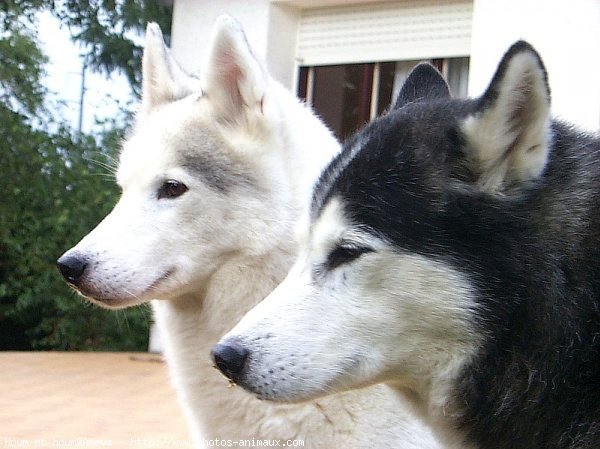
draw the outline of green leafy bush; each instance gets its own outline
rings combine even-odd
[[[90,305],[68,288],[55,268],[56,259],[88,232],[105,216],[117,200],[118,193],[108,167],[113,166],[121,136],[127,122],[116,123],[102,136],[73,136],[73,132],[44,108],[45,91],[41,82],[44,71],[45,58],[39,48],[35,33],[35,11],[46,8],[52,11],[69,26],[79,30],[74,36],[87,46],[90,66],[107,71],[118,69],[125,71],[135,91],[139,84],[140,49],[123,33],[142,29],[146,20],[157,20],[163,24],[170,22],[170,10],[151,1],[113,1],[83,2],[31,0],[10,0],[0,5],[0,349],[125,350],[146,350],[151,311],[143,307],[120,311],[109,311]],[[113,58],[108,57],[118,43],[119,49]]]

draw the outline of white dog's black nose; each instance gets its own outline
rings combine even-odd
[[[250,352],[238,342],[234,340],[223,342],[214,346],[211,352],[211,355],[217,368],[227,377],[233,381],[237,381],[245,366],[249,353]]]
[[[57,260],[57,266],[61,274],[67,282],[73,285],[78,285],[84,273],[87,266],[87,261],[83,257],[75,255],[64,255]]]

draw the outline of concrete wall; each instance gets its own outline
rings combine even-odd
[[[220,0],[216,1],[200,0],[177,0],[174,7],[173,18],[172,49],[177,60],[190,72],[198,74],[208,54],[208,45],[214,20],[221,14],[229,14],[235,17],[243,26],[251,46],[255,53],[267,66],[271,74],[279,81],[289,88],[295,88],[295,56],[297,29],[299,10],[293,7],[275,4],[268,0]]]
[[[552,91],[553,110],[556,115],[589,130],[600,130],[600,0],[474,0],[472,46],[469,81],[469,94],[473,96],[481,94],[489,82],[504,51],[517,39],[526,39],[539,50],[547,67]],[[298,24],[302,8],[345,3],[338,0],[283,1],[255,0],[250,1],[238,0],[175,0],[172,46],[176,57],[189,70],[197,72],[205,58],[212,24],[218,15],[225,13],[231,14],[241,22],[247,33],[249,41],[258,57],[265,61],[274,77],[291,89],[295,89],[296,63],[295,59]]]
[[[548,71],[552,97],[552,109],[555,115],[574,123],[588,130],[600,130],[600,0],[474,0],[473,30],[469,85],[469,94],[473,96],[481,94],[489,82],[503,53],[515,40],[524,39],[531,43],[540,53]]]

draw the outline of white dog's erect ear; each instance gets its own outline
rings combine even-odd
[[[243,30],[240,24],[230,16],[220,16],[214,26],[208,62],[207,62],[203,79],[203,89],[214,105],[220,108],[219,112],[228,118],[236,116],[246,108],[252,109],[256,108],[260,111],[262,107],[262,101],[266,90],[267,78],[266,72],[253,54],[250,48]]]
[[[162,104],[182,98],[192,93],[196,90],[200,93],[199,86],[194,86],[199,83],[185,73],[171,55],[170,50],[166,47],[160,27],[155,23],[148,23],[146,31],[145,47],[143,56],[142,103],[142,109],[147,112]]]
[[[398,109],[408,104],[423,101],[450,98],[451,96],[448,85],[441,74],[435,67],[428,63],[420,63],[409,74],[400,91],[394,104],[393,109]]]
[[[483,96],[479,99],[476,112],[465,120],[463,128],[468,147],[467,151],[473,170],[479,179],[478,183],[484,191],[499,192],[512,185],[536,179],[542,174],[547,162],[551,137],[550,94],[545,67],[539,55],[530,44],[520,40],[512,46],[504,56],[489,86]]]

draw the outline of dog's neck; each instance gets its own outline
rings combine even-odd
[[[464,368],[469,362],[470,357],[466,356],[454,357],[445,356],[440,354],[439,358],[423,369],[422,376],[412,381],[402,380],[396,380],[385,383],[394,391],[412,404],[414,410],[421,418],[434,432],[439,441],[448,449],[478,449],[468,441],[466,431],[459,428],[459,423],[462,423],[462,405],[457,403],[457,382]]]
[[[246,403],[255,399],[241,389],[229,390],[227,380],[212,365],[209,352],[219,338],[234,326],[245,313],[268,294],[286,273],[294,254],[293,248],[287,248],[284,243],[278,251],[260,258],[233,257],[210,277],[203,289],[174,298],[154,301],[155,318],[164,333],[165,355],[170,366],[171,376],[180,396],[180,400],[189,419],[203,427],[203,438],[225,437],[219,423],[234,420],[245,424],[240,426],[241,438],[247,437],[245,429],[253,427],[253,422],[244,423],[248,419],[256,419],[257,415],[245,417]],[[256,412],[260,413],[259,404],[254,404]],[[224,428],[231,429],[230,425],[224,424]],[[197,440],[201,435],[194,435]]]

